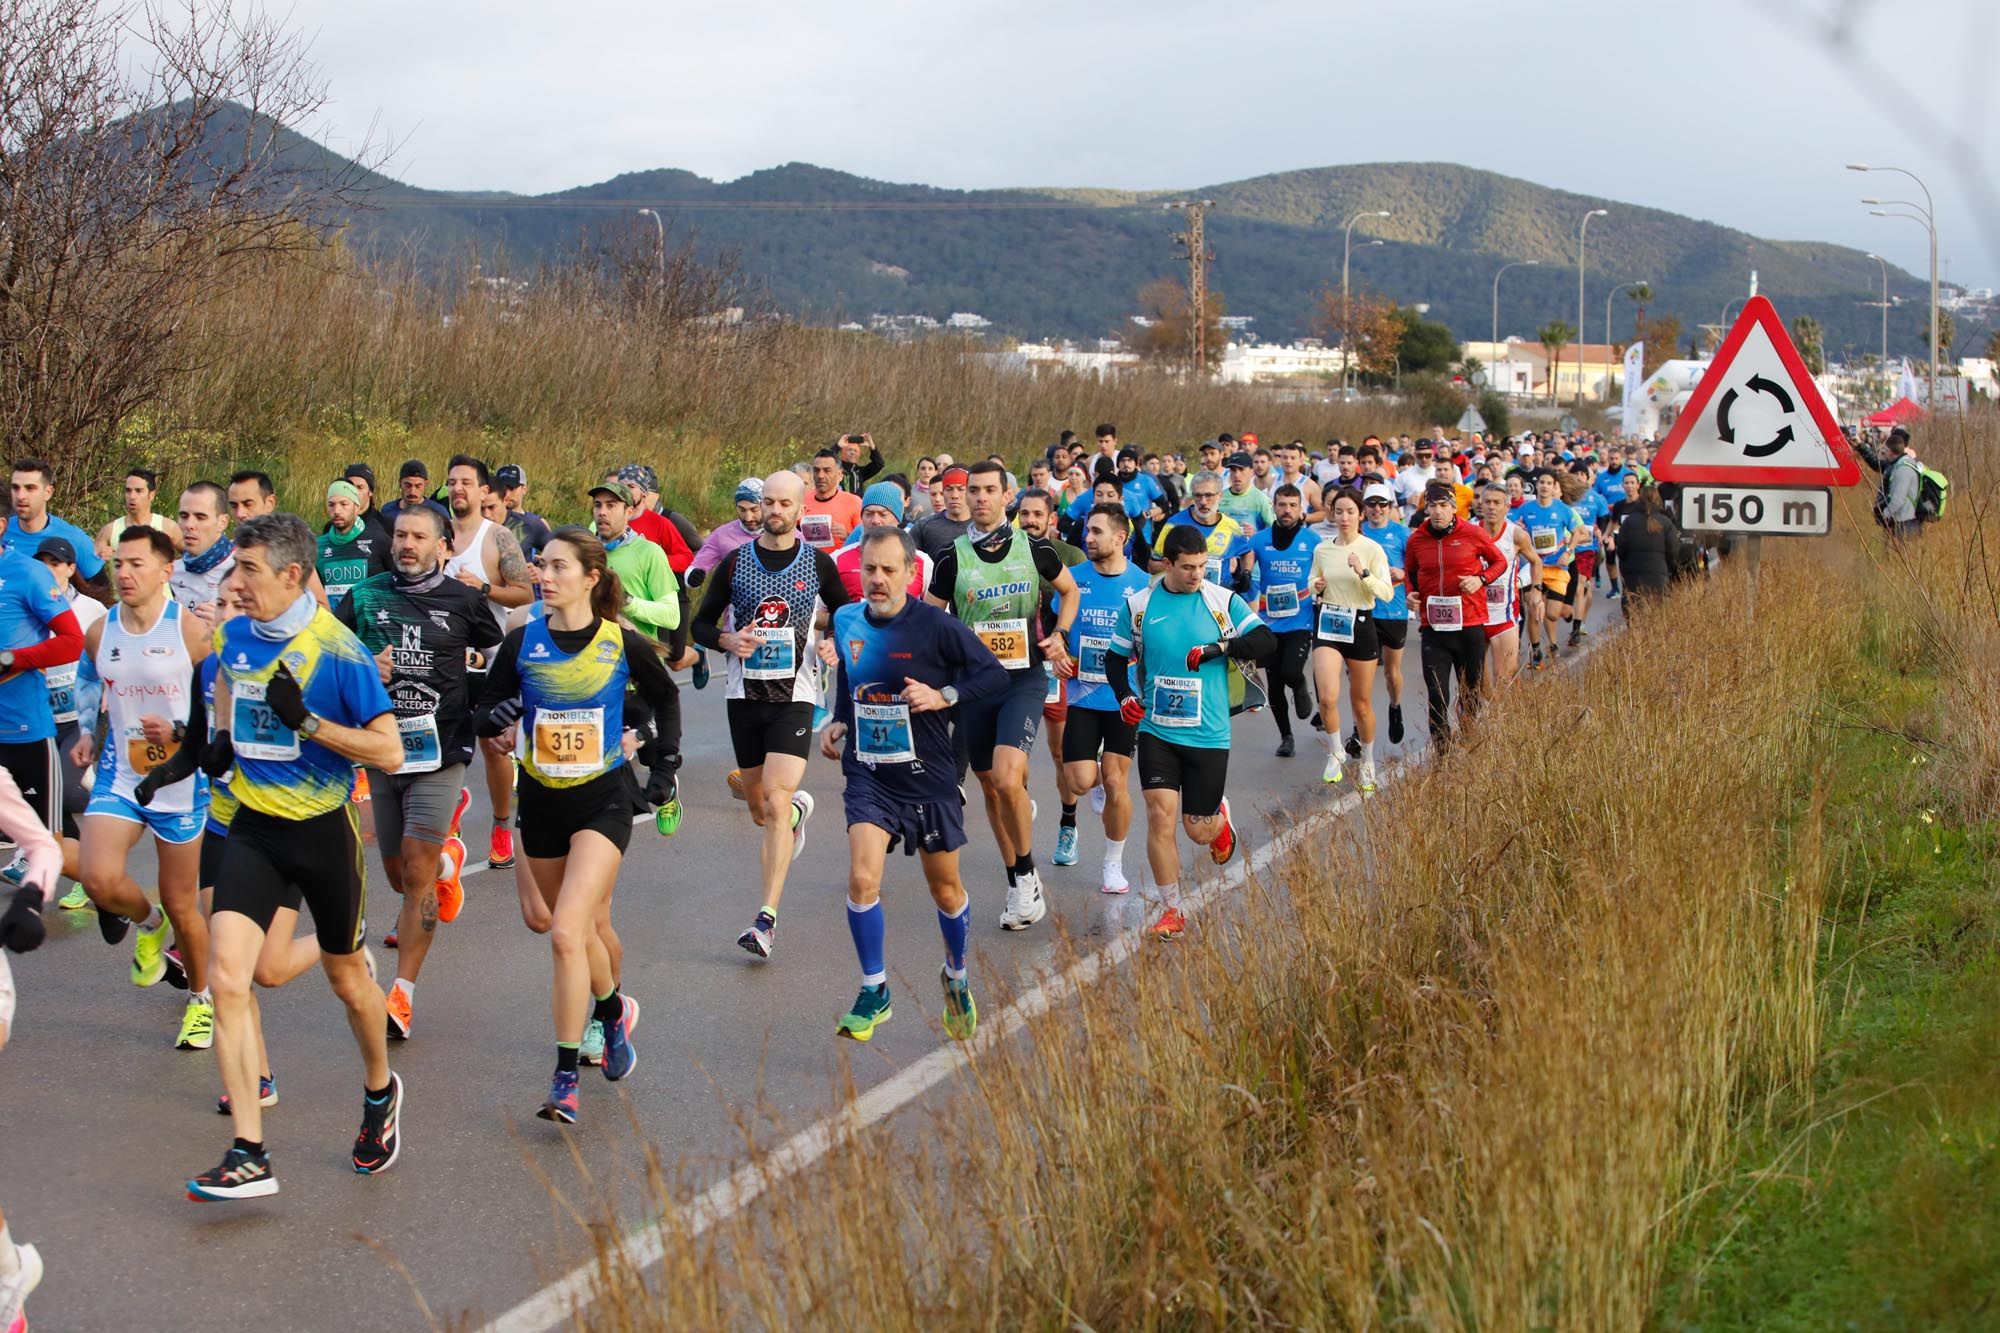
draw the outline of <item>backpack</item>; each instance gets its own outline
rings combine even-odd
[[[1946,475],[1918,461],[1919,478],[1915,509],[1916,518],[1921,522],[1931,522],[1942,518],[1947,507],[1949,495],[1949,482]]]

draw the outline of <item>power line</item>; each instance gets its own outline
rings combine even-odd
[[[1109,211],[1124,207],[1142,207],[1146,204],[1112,205],[1064,201],[918,201],[706,200],[666,200],[642,197],[624,198],[493,197],[425,194],[383,198],[380,191],[361,191],[360,196],[383,208],[410,207],[451,208],[470,210],[634,210],[645,207],[666,211],[732,211],[737,210],[824,211]]]

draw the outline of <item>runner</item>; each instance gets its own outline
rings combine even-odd
[[[392,525],[402,511],[422,507],[434,508],[449,519],[449,512],[434,499],[429,498],[430,482],[427,464],[417,457],[404,461],[399,470],[399,498],[385,509],[385,519]]]
[[[230,517],[239,527],[251,518],[278,514],[278,509],[274,483],[268,474],[254,470],[241,470],[232,475],[226,495]],[[327,597],[315,563],[307,567],[304,589],[322,606],[327,606]]]
[[[1250,547],[1261,591],[1260,617],[1276,637],[1277,647],[1266,669],[1267,693],[1281,737],[1276,756],[1287,759],[1296,753],[1291,713],[1303,722],[1315,714],[1306,675],[1314,638],[1313,609],[1305,592],[1321,535],[1304,524],[1304,498],[1296,484],[1280,483],[1273,494],[1274,525],[1250,538]]]
[[[899,528],[905,508],[901,490],[889,482],[876,482],[866,489],[860,514],[861,526],[835,556],[834,563],[849,601],[858,603],[864,596],[863,559],[862,545],[867,533],[883,527]],[[932,570],[932,560],[921,551],[916,551],[911,582],[911,595],[921,600]]]
[[[1227,485],[1218,503],[1222,513],[1236,522],[1246,535],[1253,535],[1271,526],[1275,517],[1274,508],[1270,499],[1255,483],[1253,472],[1255,459],[1248,452],[1237,451],[1226,459]]]
[[[595,530],[606,550],[626,600],[621,614],[662,646],[681,625],[681,607],[677,583],[664,549],[630,527],[630,517],[639,506],[639,498],[627,483],[614,480],[600,483],[589,491]]]
[[[1384,549],[1360,532],[1362,509],[1353,489],[1333,490],[1326,504],[1335,532],[1320,542],[1314,551],[1309,589],[1316,602],[1312,659],[1324,747],[1328,756],[1321,780],[1331,785],[1344,779],[1338,710],[1343,661],[1349,687],[1349,702],[1361,751],[1358,784],[1361,793],[1372,793],[1378,784],[1374,760],[1375,724],[1373,693],[1375,669],[1381,654],[1373,614],[1374,606],[1394,590]]]
[[[937,913],[946,953],[940,979],[944,994],[943,1027],[953,1040],[966,1041],[976,1030],[977,1012],[965,969],[971,905],[959,872],[959,850],[966,842],[947,713],[962,700],[969,705],[1010,691],[1012,683],[983,642],[957,620],[909,593],[916,551],[910,536],[893,526],[871,526],[861,542],[865,602],[847,604],[834,611],[831,634],[838,660],[835,716],[822,737],[821,753],[842,763],[850,857],[847,920],[863,976],[854,1006],[838,1022],[836,1034],[864,1042],[892,1015],[885,960],[885,915],[879,896],[886,857],[900,841],[906,855],[918,855]]]
[[[814,458],[811,469],[812,491],[803,503],[799,532],[802,540],[822,551],[833,552],[845,542],[849,533],[859,527],[861,497],[855,492],[842,489],[842,459],[838,449],[828,447],[820,450]]]
[[[1224,793],[1230,737],[1230,667],[1225,656],[1242,665],[1269,656],[1277,640],[1237,594],[1206,581],[1208,554],[1199,532],[1183,527],[1170,532],[1163,543],[1168,569],[1158,582],[1128,597],[1107,650],[1105,675],[1126,722],[1136,726],[1138,767],[1146,805],[1148,862],[1164,908],[1150,931],[1156,939],[1177,939],[1187,926],[1179,892],[1178,826],[1219,865],[1229,861],[1239,843]],[[1131,667],[1137,666],[1138,690],[1133,690]]]
[[[505,464],[492,473],[492,489],[499,497],[505,510],[504,523],[514,535],[526,559],[532,564],[552,534],[550,526],[542,516],[526,509],[527,480],[524,468],[518,464]]]
[[[40,549],[41,541],[0,549],[0,646],[0,724],[0,766],[11,774],[22,797],[38,815],[43,827],[53,832],[62,827],[64,775],[55,742],[56,728],[44,671],[78,662],[85,641],[79,618],[56,585],[50,567],[24,554],[26,548]],[[70,542],[72,555],[81,555],[70,538],[42,534],[46,540]]]
[[[234,569],[233,543],[227,534],[229,509],[227,492],[214,481],[196,481],[181,493],[178,509],[184,554],[176,561],[168,582],[176,599],[207,625],[217,624],[216,604],[223,584]]]
[[[329,524],[318,541],[316,570],[327,592],[329,608],[338,611],[352,586],[388,571],[390,543],[359,519],[362,506],[360,494],[351,482],[339,479],[328,486],[325,501]]]
[[[437,511],[450,522],[452,556],[443,564],[444,575],[480,592],[497,627],[505,628],[510,610],[528,605],[535,597],[535,581],[515,537],[503,526],[485,518],[481,506],[490,487],[490,474],[482,461],[460,453],[449,461],[447,479],[448,516],[434,504],[406,505],[396,514],[425,506]],[[513,805],[515,766],[511,757],[486,749],[483,760],[492,821],[487,865],[494,870],[514,865],[513,835],[509,826]],[[477,696],[483,690],[477,669],[467,683],[470,696]]]
[[[1042,712],[1045,741],[1056,776],[1061,813],[1056,846],[1050,859],[1055,866],[1073,866],[1078,862],[1076,822],[1078,801],[1082,790],[1069,787],[1063,757],[1068,704],[1073,682],[1057,674],[1049,662],[1043,661],[1045,692]],[[1083,551],[1063,540],[1055,530],[1056,499],[1046,491],[1032,487],[1020,494],[1016,522],[1023,534],[1049,542],[1066,568],[1074,571],[1086,562]],[[1038,613],[1044,623],[1053,623],[1058,599],[1051,587],[1043,585]]]
[[[1487,586],[1487,619],[1484,629],[1487,643],[1486,688],[1491,695],[1518,678],[1521,663],[1519,641],[1520,589],[1524,582],[1534,583],[1540,580],[1541,565],[1527,532],[1512,519],[1508,494],[1504,486],[1489,484],[1481,489],[1478,504],[1481,527],[1508,559],[1507,573]]]
[[[1163,573],[1168,562],[1164,555],[1165,535],[1178,527],[1188,527],[1203,537],[1208,554],[1207,576],[1209,581],[1221,587],[1247,591],[1251,562],[1247,535],[1242,527],[1222,513],[1219,507],[1223,484],[1219,473],[1205,471],[1195,475],[1191,485],[1189,507],[1173,514],[1162,527],[1155,541],[1152,573]]]
[[[1426,496],[1426,519],[1411,532],[1405,555],[1411,591],[1421,626],[1421,664],[1427,692],[1431,743],[1440,753],[1452,740],[1451,701],[1454,674],[1460,683],[1460,709],[1468,720],[1477,709],[1486,648],[1483,633],[1471,632],[1486,623],[1486,587],[1503,577],[1512,563],[1480,526],[1458,519],[1456,494],[1448,483],[1435,483]]]
[[[736,522],[719,525],[705,538],[691,563],[686,582],[689,589],[698,589],[723,558],[738,547],[753,540],[762,529],[762,478],[745,478],[738,484],[733,497],[736,513]]]
[[[48,511],[53,495],[54,470],[46,461],[29,458],[14,463],[11,481],[12,514],[0,534],[0,550],[31,558],[46,539],[61,538],[69,542],[77,558],[75,583],[78,590],[108,602],[109,596],[104,560],[98,555],[90,534]],[[32,807],[37,801],[23,786]]]
[[[1577,544],[1574,556],[1576,598],[1568,645],[1574,649],[1589,633],[1587,622],[1598,574],[1599,532],[1611,513],[1609,504],[1590,484],[1588,465],[1580,463],[1558,478],[1563,501],[1577,512],[1584,526],[1584,535]]]
[[[346,1012],[364,1068],[364,1110],[352,1157],[354,1171],[368,1175],[391,1167],[401,1151],[402,1080],[388,1069],[383,996],[365,965],[365,878],[357,812],[349,799],[357,763],[391,773],[401,766],[403,747],[377,667],[358,640],[304,591],[316,547],[311,530],[294,515],[252,517],[237,530],[233,583],[245,613],[219,625],[214,648],[221,660],[215,694],[216,731],[202,762],[211,779],[227,774],[239,803],[219,867],[209,927],[214,971],[215,1041],[236,1139],[217,1166],[186,1182],[190,1200],[219,1201],[271,1195],[279,1190],[263,1138],[257,1021],[249,990],[269,938],[292,939],[301,903],[311,908],[321,965]]]
[[[163,515],[154,512],[153,505],[157,495],[157,474],[149,469],[134,467],[125,474],[123,486],[124,516],[106,523],[98,532],[93,546],[101,560],[109,561],[120,533],[130,526],[152,527],[166,534],[178,553],[182,539],[177,525]]]
[[[947,465],[937,474],[944,504],[942,509],[919,522],[911,532],[920,550],[934,562],[940,559],[970,527],[970,509],[967,500],[968,471],[962,467]]]
[[[51,836],[5,770],[0,770],[0,834],[21,847],[25,863],[22,884],[11,893],[8,906],[0,915],[0,1049],[4,1049],[11,1034],[16,1005],[14,984],[5,952],[31,952],[42,943],[46,932],[40,909],[53,888],[62,856]],[[0,1332],[26,1333],[24,1303],[43,1277],[44,1264],[35,1245],[15,1243],[4,1213],[0,1213]]]
[[[115,546],[114,571],[120,605],[86,632],[84,672],[102,682],[102,713],[92,719],[92,733],[79,736],[70,755],[79,768],[98,766],[82,824],[80,878],[98,913],[99,929],[108,945],[121,944],[130,925],[137,924],[130,974],[133,985],[151,987],[167,976],[166,935],[170,924],[189,995],[175,1044],[180,1050],[208,1049],[213,1042],[214,1008],[208,984],[209,940],[198,897],[200,845],[208,801],[206,780],[197,773],[159,793],[144,807],[135,799],[136,784],[186,743],[196,666],[210,652],[210,628],[168,596],[167,580],[174,558],[172,543],[157,528],[127,527]],[[144,832],[151,832],[157,865],[159,904],[154,905],[126,870],[130,852]]]
[[[1571,616],[1576,594],[1572,554],[1583,538],[1583,523],[1576,511],[1561,501],[1559,481],[1554,470],[1542,470],[1533,477],[1535,498],[1513,510],[1513,519],[1525,529],[1542,564],[1541,595],[1544,604],[1539,625],[1530,624],[1531,667],[1537,671],[1555,662],[1558,653],[1557,624]],[[1547,642],[1546,658],[1538,636]]]
[[[1006,523],[1004,469],[987,459],[971,465],[967,490],[972,525],[938,562],[929,589],[931,602],[954,612],[991,650],[1014,682],[1009,690],[960,708],[957,719],[972,770],[978,778],[1009,882],[1007,906],[999,921],[1006,930],[1026,929],[1047,912],[1033,857],[1033,812],[1026,784],[1028,764],[1047,691],[1044,659],[1064,678],[1076,674],[1067,649],[1067,636],[1077,617],[1077,584],[1053,546]],[[1054,591],[1060,604],[1052,627],[1039,624],[1043,586]]]
[[[832,653],[819,637],[820,619],[849,600],[830,556],[800,540],[798,527],[805,486],[794,473],[778,471],[764,480],[762,496],[763,530],[755,540],[727,554],[705,585],[693,627],[697,644],[727,654],[726,706],[737,768],[730,776],[730,788],[748,803],[752,821],[763,830],[760,852],[761,906],[751,925],[738,939],[739,946],[761,959],[771,957],[779,905],[790,865],[803,849],[805,826],[815,808],[811,793],[802,790],[815,708],[820,700],[819,667]],[[731,613],[733,629],[722,629],[723,612]]]
[[[468,855],[457,826],[472,796],[464,781],[473,743],[467,676],[468,654],[488,655],[502,640],[501,630],[478,591],[445,575],[441,559],[448,526],[428,507],[399,513],[393,547],[394,569],[359,583],[334,613],[371,654],[392,702],[402,746],[402,767],[392,774],[378,769],[369,773],[376,841],[390,886],[403,898],[394,936],[397,953],[396,978],[385,998],[389,1038],[404,1041],[411,1035],[414,989],[439,923],[455,921],[464,902],[461,878]]]
[[[1077,674],[1067,682],[1070,709],[1063,737],[1062,760],[1070,792],[1089,791],[1103,821],[1105,839],[1100,887],[1105,894],[1124,894],[1130,890],[1121,860],[1133,817],[1129,780],[1137,729],[1120,714],[1119,701],[1110,688],[1104,662],[1128,597],[1151,584],[1145,570],[1125,558],[1131,521],[1120,503],[1112,499],[1092,509],[1085,526],[1086,562],[1072,571],[1079,590],[1079,609],[1069,634],[1069,652]]]
[[[586,1025],[593,1017],[605,1026],[603,1071],[612,1082],[628,1077],[639,1060],[630,1038],[639,1016],[639,1003],[621,992],[597,920],[608,908],[642,794],[623,750],[627,684],[639,690],[661,722],[666,756],[678,763],[678,701],[670,676],[648,638],[618,620],[624,597],[599,540],[581,528],[562,528],[544,549],[541,571],[544,616],[509,632],[498,653],[474,717],[478,735],[517,750],[523,774],[519,823],[525,860],[550,916],[555,979],[551,996],[558,1058],[547,1099],[536,1114],[563,1124],[579,1119],[578,1070]],[[673,784],[671,767],[654,766],[642,797],[648,805],[663,799]]]
[[[354,486],[361,502],[360,519],[376,536],[379,543],[386,549],[392,538],[390,521],[377,506],[377,487],[374,470],[366,462],[355,462],[344,468],[341,478]],[[330,520],[322,532],[331,526]]]

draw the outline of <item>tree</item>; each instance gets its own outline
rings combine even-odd
[[[1650,377],[1665,361],[1676,358],[1679,349],[1681,326],[1678,317],[1668,314],[1641,321],[1635,331],[1644,345],[1642,365],[1644,375]]]
[[[1552,406],[1558,401],[1557,384],[1561,349],[1572,343],[1576,331],[1564,321],[1556,320],[1544,325],[1538,332],[1538,340],[1549,357],[1549,385],[1550,399]]]
[[[1448,373],[1461,354],[1461,348],[1446,325],[1428,320],[1413,307],[1395,307],[1393,314],[1402,327],[1396,355],[1403,374]]]
[[[1819,320],[1809,315],[1801,314],[1792,320],[1790,329],[1794,343],[1808,371],[1815,376],[1825,373],[1824,332]]]
[[[1467,383],[1477,387],[1477,377],[1484,373],[1485,365],[1475,357],[1468,356],[1461,361],[1458,368],[1458,373],[1464,378]]]
[[[92,0],[0,0],[0,399],[0,437],[11,456],[37,455],[53,463],[58,489],[74,494],[96,487],[125,465],[117,435],[125,420],[200,366],[201,313],[245,266],[275,254],[318,250],[323,243],[311,224],[346,199],[366,168],[329,159],[284,127],[312,117],[325,100],[324,86],[304,59],[304,44],[264,15],[190,5],[171,14],[152,0],[139,10]]]
[[[1626,295],[1635,304],[1634,331],[1634,341],[1640,341],[1644,336],[1642,331],[1646,325],[1648,307],[1654,298],[1654,292],[1648,283],[1640,282],[1631,286]]]
[[[1996,330],[1989,334],[1983,353],[1984,357],[1996,367],[2000,369],[2000,330]]]
[[[1192,303],[1187,287],[1181,279],[1164,277],[1147,282],[1138,291],[1139,316],[1128,320],[1121,334],[1125,345],[1155,363],[1187,365],[1191,359]],[[1209,351],[1207,370],[1211,371],[1219,364],[1227,339],[1220,321],[1227,311],[1221,291],[1212,287],[1207,290],[1205,343]]]
[[[1393,302],[1369,292],[1355,292],[1345,304],[1339,291],[1331,289],[1321,292],[1313,324],[1314,331],[1328,341],[1351,349],[1355,367],[1364,375],[1384,382],[1395,374],[1406,326]]]

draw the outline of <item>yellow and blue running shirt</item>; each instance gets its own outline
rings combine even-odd
[[[240,615],[217,628],[215,642],[221,680],[229,695],[228,714],[217,722],[217,730],[230,730],[236,761],[231,787],[241,805],[276,818],[302,820],[340,808],[351,796],[354,770],[352,761],[286,727],[262,700],[281,660],[299,682],[309,713],[336,724],[360,729],[393,709],[375,663],[357,637],[321,606],[298,635],[279,643],[258,636],[249,617]]]
[[[600,620],[589,638],[576,653],[565,652],[553,637],[545,619],[536,619],[523,626],[514,667],[519,677],[522,708],[516,750],[525,771],[545,788],[580,786],[623,764],[623,703],[630,675],[623,628],[616,620]]]

